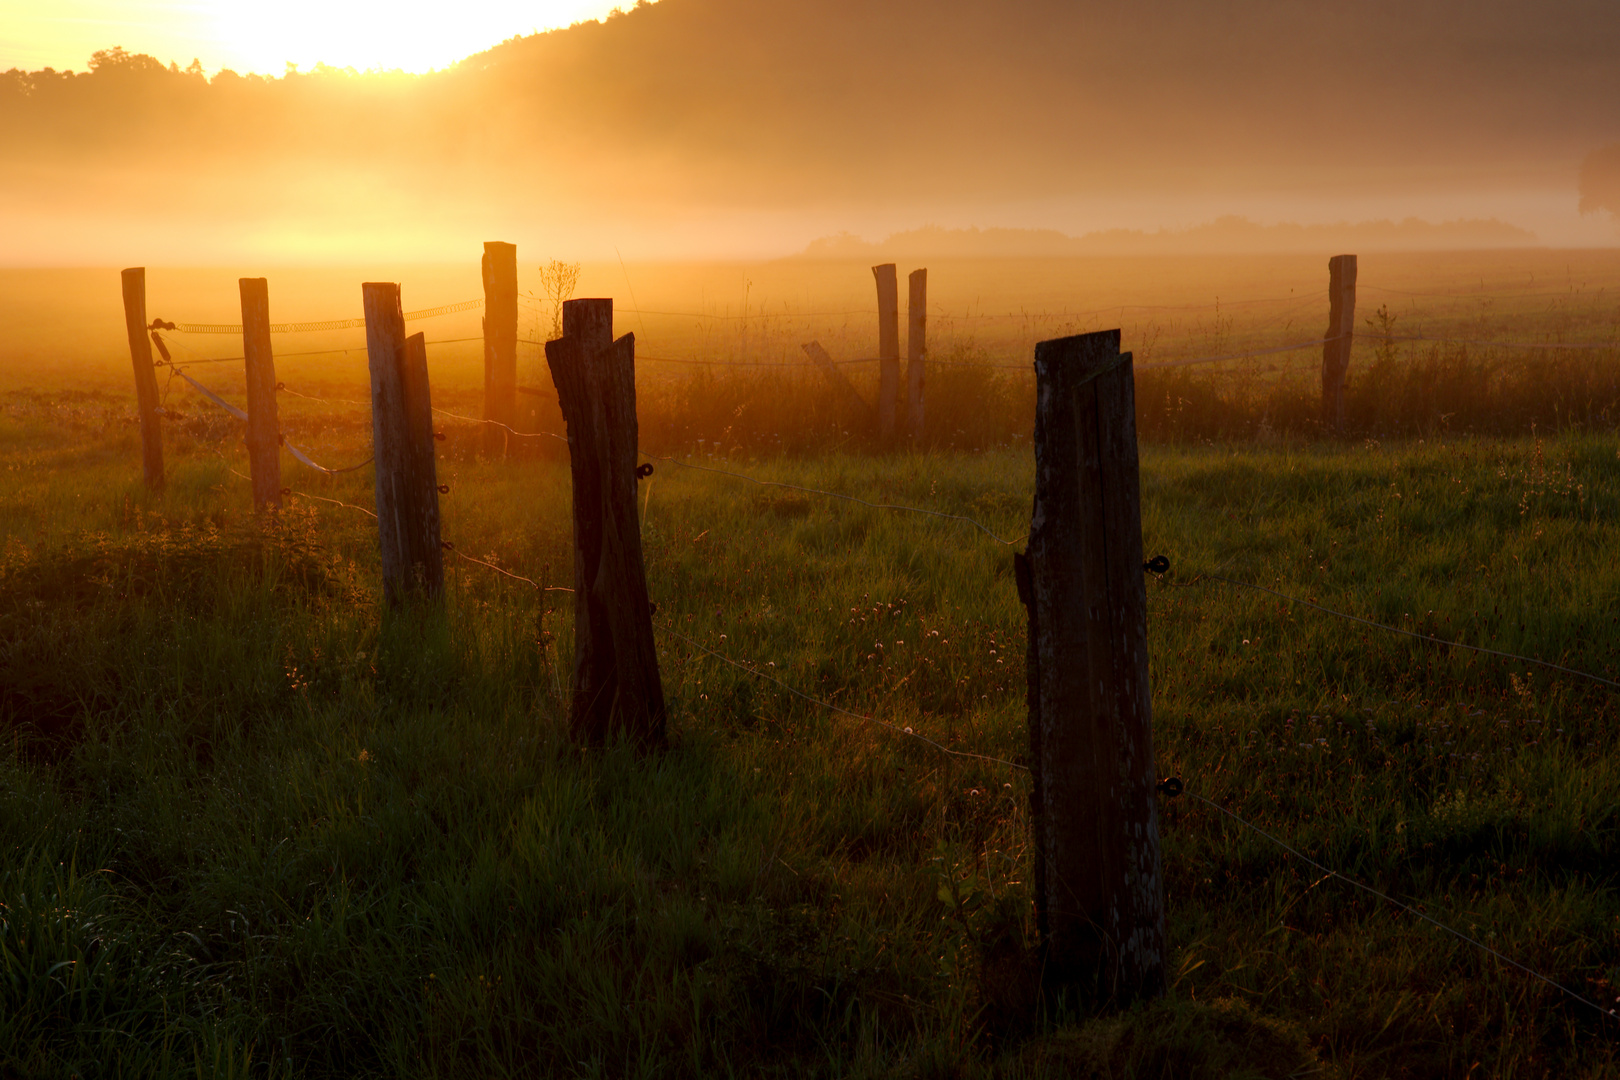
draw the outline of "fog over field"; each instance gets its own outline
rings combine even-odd
[[[0,77],[0,129],[8,167],[0,172],[0,257],[12,265],[445,258],[494,235],[576,258],[675,258],[785,255],[846,231],[871,242],[920,226],[1040,228],[1075,237],[1106,230],[1184,230],[1234,215],[1262,225],[1390,222],[1384,247],[1610,246],[1620,239],[1620,7],[1599,0],[1367,3],[1163,0],[1132,5],[1036,0],[1005,6],[955,0],[870,5],[849,0],[661,0],[603,20],[504,42],[445,71],[420,76],[321,69],[274,78],[184,70],[188,58],[104,53],[87,76],[14,70]],[[1236,248],[1292,247],[1262,232],[1221,241]]]

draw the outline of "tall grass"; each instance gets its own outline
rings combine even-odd
[[[1349,369],[1343,428],[1330,432],[1321,423],[1320,382],[1311,353],[1282,365],[1257,361],[1138,371],[1135,380],[1139,437],[1161,443],[1350,440],[1478,435],[1515,436],[1572,431],[1612,432],[1620,425],[1620,369],[1611,353],[1578,351],[1513,353],[1437,343],[1419,348],[1388,345],[1366,350]],[[642,376],[638,391],[642,444],[655,452],[698,452],[717,455],[801,455],[877,449],[871,419],[855,411],[819,373],[803,365],[754,367],[717,364],[673,373],[654,367]],[[926,391],[927,431],[916,447],[927,450],[981,450],[1019,445],[1033,428],[1033,373],[968,344],[930,366]],[[527,430],[564,431],[553,401],[525,396]],[[876,401],[876,371],[845,367],[868,404]],[[561,449],[541,441],[534,452],[543,455]]]
[[[295,498],[274,524],[253,518],[233,436],[203,428],[171,443],[172,483],[160,499],[139,489],[133,432],[82,403],[11,400],[0,430],[0,1072],[23,1075],[946,1075],[1605,1076],[1617,1068],[1609,1023],[1429,927],[1312,874],[1255,835],[1187,799],[1163,805],[1174,988],[1166,1002],[1117,1016],[1083,1017],[1035,994],[1023,774],[988,762],[950,759],[907,737],[820,709],[661,632],[660,661],[676,737],[667,755],[578,751],[561,734],[572,617],[550,594],[453,560],[443,616],[390,618],[379,605],[374,525],[352,509]],[[1212,569],[1379,620],[1616,676],[1620,464],[1612,438],[1573,432],[1550,439],[1146,447],[1142,464],[1145,544],[1174,568],[1148,591],[1159,769],[1308,851],[1604,1002],[1620,994],[1620,782],[1612,695],[1580,680],[1382,635],[1196,577]],[[974,752],[1018,761],[1024,752],[1023,623],[1006,550],[967,527],[662,467],[641,487],[649,581],[663,624],[806,693]],[[1026,450],[775,456],[719,439],[758,476],[973,516],[1009,539],[1026,529],[1032,471]],[[571,566],[566,467],[554,461],[483,464],[461,453],[453,430],[442,472],[446,538],[543,582],[565,579]],[[298,490],[365,505],[370,478],[288,475]],[[359,450],[359,422],[331,428],[334,454]]]

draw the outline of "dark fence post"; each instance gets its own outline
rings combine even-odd
[[[546,355],[567,427],[571,467],[575,540],[575,654],[569,722],[571,737],[582,745],[603,745],[621,732],[643,747],[662,747],[666,740],[666,708],[657,661],[636,504],[638,439],[633,334],[612,341],[612,299],[575,299],[563,304],[563,337],[546,343]]]
[[[146,317],[145,272],[143,267],[122,270],[122,288],[127,334],[133,365],[142,445],[144,481],[149,489],[157,491],[164,487],[164,475],[158,392]]]
[[[1018,586],[1029,616],[1028,690],[1033,783],[1031,812],[1037,909],[1048,978],[1099,998],[1121,1002],[1160,994],[1165,986],[1166,936],[1151,727],[1133,372],[1130,354],[1119,353],[1120,333],[1116,330],[1042,342],[1036,346],[1035,502],[1027,552],[1016,560]]]
[[[862,424],[871,427],[872,410],[855,388],[836,366],[817,340],[801,346],[803,350],[815,366],[820,370],[827,381],[844,400],[846,405]]]
[[[927,269],[918,269],[909,274],[907,362],[908,412],[908,431],[913,444],[920,444],[925,434],[924,404],[926,345]]]
[[[433,430],[424,334],[406,338],[398,283],[366,283],[362,285],[372,396],[376,499],[385,599],[392,608],[410,597],[437,599],[443,592],[443,563]]]
[[[895,264],[890,263],[873,267],[877,290],[879,314],[879,343],[880,375],[878,409],[879,440],[885,447],[892,443],[895,431],[899,378],[899,348],[897,276]]]
[[[502,242],[485,242],[482,263],[482,274],[485,293],[485,312],[483,323],[485,358],[485,396],[483,419],[496,422],[484,425],[483,448],[487,456],[502,456],[509,447],[509,428],[516,427],[518,297],[516,245]]]
[[[280,437],[275,370],[269,320],[267,279],[241,278],[239,284],[241,303],[248,420],[246,437],[254,502],[257,508],[278,507],[281,502]]]
[[[1327,430],[1336,431],[1342,430],[1344,415],[1344,388],[1351,355],[1355,322],[1355,294],[1357,274],[1357,255],[1337,255],[1330,259],[1330,318],[1324,344],[1322,370],[1322,423]]]

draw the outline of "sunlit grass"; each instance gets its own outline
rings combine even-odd
[[[662,757],[576,751],[561,736],[572,622],[565,594],[547,594],[452,558],[443,618],[388,620],[379,607],[374,524],[356,511],[295,497],[273,527],[254,522],[236,432],[200,419],[171,426],[168,493],[141,489],[134,431],[97,401],[11,398],[0,426],[0,905],[0,1062],[22,1074],[499,1075],[1085,1075],[1087,1070],[1283,1076],[1320,1065],[1353,1076],[1608,1075],[1615,1067],[1606,1021],[1433,929],[1313,873],[1194,801],[1163,803],[1175,988],[1165,1005],[1089,1023],[1031,998],[1026,783],[1018,770],[960,758],[813,706],[663,634],[659,644],[675,747]],[[1173,564],[1148,590],[1158,768],[1295,844],[1602,1002],[1620,993],[1614,879],[1620,785],[1612,692],[1582,681],[1382,634],[1205,579],[1208,570],[1378,620],[1616,676],[1620,465],[1612,438],[1144,448],[1144,543]],[[1006,549],[968,526],[764,488],[663,464],[641,486],[649,583],[661,624],[817,697],[993,758],[1024,758],[1024,625]],[[767,478],[972,516],[1008,540],[1027,530],[1032,469],[1027,451],[760,458],[724,445],[712,463]],[[556,460],[479,463],[456,427],[442,449],[445,533],[460,549],[546,583],[572,583],[566,467]],[[318,478],[287,462],[291,488],[369,506],[370,473]],[[322,431],[335,460],[362,458],[367,427],[352,413]]]

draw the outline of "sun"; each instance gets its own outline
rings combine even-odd
[[[609,0],[465,0],[457,4],[419,0],[283,0],[275,5],[219,0],[209,5],[213,37],[221,47],[220,65],[265,74],[281,74],[289,63],[306,69],[320,63],[341,68],[396,70],[419,73],[447,66],[509,38],[606,16],[617,4]]]

